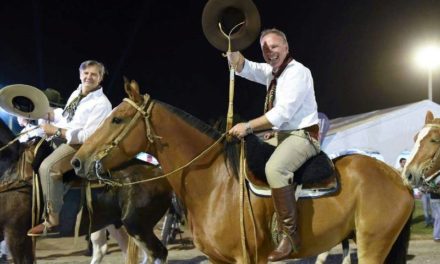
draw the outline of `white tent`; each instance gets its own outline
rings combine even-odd
[[[326,135],[322,144],[323,151],[330,155],[334,155],[349,149],[355,149],[375,151],[379,151],[384,158],[385,162],[392,166],[395,166],[396,160],[403,151],[411,149],[414,143],[413,139],[416,133],[423,127],[427,110],[433,111],[435,117],[440,117],[440,105],[425,99],[424,101],[386,109],[345,117],[337,118],[330,121],[330,128]]]

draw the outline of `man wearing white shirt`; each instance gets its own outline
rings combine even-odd
[[[267,86],[267,92],[263,115],[244,123],[239,123],[230,129],[229,134],[242,138],[255,131],[272,129],[277,133],[266,133],[265,139],[275,136],[278,142],[277,147],[267,163],[265,170],[267,179],[272,191],[272,195],[275,208],[278,217],[279,229],[282,233],[282,238],[276,249],[269,254],[268,261],[278,261],[288,258],[290,254],[299,251],[300,238],[298,232],[295,195],[296,185],[293,181],[293,173],[306,161],[320,152],[318,118],[317,105],[314,92],[313,81],[310,70],[290,57],[288,43],[284,33],[276,29],[271,29],[261,32],[260,43],[265,63],[258,63],[247,60],[238,52],[228,52],[228,60],[239,76]]]
[[[81,84],[70,96],[64,109],[58,108],[48,113],[47,121],[55,122],[56,126],[50,123],[41,124],[41,128],[43,129],[47,136],[52,136],[66,142],[57,147],[52,154],[47,157],[42,163],[39,169],[39,174],[45,199],[48,216],[45,220],[45,222],[34,227],[28,232],[28,236],[39,236],[58,233],[59,219],[59,215],[63,202],[64,184],[63,186],[62,177],[65,172],[73,169],[70,164],[71,159],[77,150],[74,145],[83,144],[86,139],[95,131],[98,126],[113,109],[110,102],[103,92],[103,88],[99,85],[103,79],[105,69],[103,64],[94,60],[89,60],[82,63],[79,68]]]

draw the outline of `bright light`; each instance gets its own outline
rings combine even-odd
[[[422,48],[417,51],[416,56],[416,63],[420,66],[424,68],[430,69],[434,69],[436,67],[440,65],[440,49],[438,46],[434,45],[430,45]]]

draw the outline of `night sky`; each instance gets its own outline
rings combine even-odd
[[[123,76],[137,80],[143,93],[148,93],[155,98],[180,108],[207,122],[226,114],[227,108],[229,78],[227,64],[220,51],[210,45],[203,34],[201,23],[201,14],[206,1],[189,0],[169,1],[84,1],[19,0],[0,2],[0,85],[24,83],[43,89],[50,88],[59,90],[66,99],[79,83],[78,65],[84,60],[95,59],[104,62],[109,72],[103,84],[106,93],[115,106],[120,103],[125,95],[123,91]],[[312,70],[319,110],[334,118],[419,101],[427,98],[427,73],[413,65],[412,54],[416,46],[428,40],[440,41],[440,1],[325,1],[255,0],[261,19],[262,29],[275,27],[284,31],[287,35],[293,57]],[[246,80],[236,80],[235,113],[247,119],[262,114],[265,89]],[[252,60],[263,61],[259,45],[257,41],[243,51],[244,55]],[[434,72],[434,101],[440,101],[440,69]]]

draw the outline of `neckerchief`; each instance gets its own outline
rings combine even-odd
[[[272,72],[273,78],[270,83],[267,92],[265,100],[264,109],[264,114],[268,111],[273,108],[273,104],[274,102],[278,76],[279,77],[280,76],[287,66],[293,59],[288,53],[286,57],[283,62],[280,66],[277,72]]]
[[[77,96],[66,106],[62,114],[67,120],[67,122],[71,122],[75,114],[75,112],[80,102],[80,101],[86,96],[82,94],[81,89]]]

